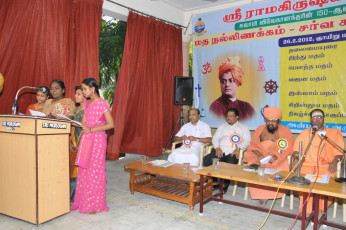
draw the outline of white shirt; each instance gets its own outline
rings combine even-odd
[[[230,136],[235,133],[240,135],[239,136],[241,137],[241,142],[236,146],[239,148],[247,148],[249,145],[251,140],[251,136],[248,127],[242,124],[238,121],[237,122],[232,125],[231,125],[227,123],[220,126],[219,126],[214,135],[212,141],[214,148],[220,147],[222,151],[226,155],[233,153],[233,152],[235,148],[232,148],[232,144],[230,140]]]
[[[199,138],[203,138],[212,137],[211,133],[211,129],[209,125],[206,123],[199,120],[196,125],[194,125],[190,122],[182,126],[178,133],[175,135],[178,137],[183,137],[184,135],[188,137],[189,136],[193,136]],[[203,144],[202,142],[194,141],[193,140],[192,147],[194,147],[198,149],[198,152]]]

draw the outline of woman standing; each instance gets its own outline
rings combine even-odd
[[[73,125],[71,129],[70,155],[70,202],[74,202],[74,197],[76,186],[76,180],[78,171],[78,167],[75,164],[76,157],[79,143],[82,135],[82,131],[83,131],[81,127]],[[80,122],[82,122],[82,121],[84,114],[84,107],[86,99],[83,94],[81,86],[76,86],[75,89],[75,100],[76,104],[80,104],[76,108],[74,112],[73,120]]]
[[[107,212],[109,209],[106,200],[106,173],[105,169],[106,165],[105,158],[106,158],[107,140],[107,135],[105,131],[113,128],[114,124],[107,101],[100,98],[97,81],[92,78],[87,78],[82,83],[82,88],[84,97],[88,98],[85,104],[84,115],[82,122],[83,133],[79,148],[79,153],[88,155],[87,163],[83,165],[79,165],[76,190],[74,202],[71,208],[71,211],[79,209],[79,213],[87,213],[94,214],[98,212]],[[90,148],[83,149],[85,140],[90,143]],[[78,165],[78,156],[77,156],[76,164]]]
[[[58,118],[57,116],[58,114],[62,114],[67,116],[71,118],[73,117],[73,115],[75,107],[75,103],[69,98],[65,98],[65,91],[66,91],[64,83],[62,80],[56,79],[51,82],[50,87],[50,93],[52,97],[52,99],[48,99],[45,104],[43,111],[48,117],[54,118]]]

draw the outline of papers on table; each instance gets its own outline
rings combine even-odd
[[[314,182],[316,179],[317,184],[318,183],[328,184],[330,179],[330,176],[328,174],[322,175],[317,176],[317,175],[308,174],[304,177],[307,179],[311,181],[312,182]]]
[[[272,157],[271,155],[270,155],[266,157],[261,160],[260,159],[260,163],[263,164],[261,165],[268,164],[270,160]]]
[[[164,161],[166,160],[156,160],[148,162],[155,166],[164,167],[168,167],[175,164],[174,162]]]
[[[265,168],[264,172],[265,174],[274,175],[274,174],[279,172],[282,170],[273,169],[269,168]],[[243,170],[245,171],[256,172],[257,174],[257,169],[251,168],[248,166],[244,166]]]
[[[66,116],[62,114],[57,114],[57,117],[59,117],[70,121],[77,124],[78,125],[82,126],[82,123],[79,122],[71,119]]]
[[[32,116],[41,117],[46,117],[46,114],[45,114],[41,112],[29,109],[30,113]]]
[[[269,168],[265,168],[265,174],[268,174],[272,175],[281,171],[282,170],[273,169]]]

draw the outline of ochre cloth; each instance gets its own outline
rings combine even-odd
[[[233,57],[228,57],[219,67],[219,80],[223,74],[228,71],[230,71],[237,86],[241,86],[243,82],[244,73],[240,65],[240,58],[237,56]]]
[[[247,102],[239,100],[234,101],[234,102],[230,100],[227,96],[222,95],[210,105],[210,111],[217,116],[221,118],[225,118],[227,110],[230,108],[236,108],[239,112],[239,121],[242,121],[247,120],[254,116],[256,114],[254,108]]]
[[[277,156],[277,160],[275,160],[272,164],[268,163],[261,166],[268,168],[279,169],[283,171],[289,171],[289,168],[287,156],[291,155],[292,153],[294,141],[293,136],[290,130],[286,126],[280,125],[278,126],[279,137],[276,142],[272,141],[268,140],[261,142],[260,140],[260,136],[263,131],[266,127],[266,125],[263,125],[257,128],[253,136],[249,147],[244,157],[244,162],[247,162],[248,165],[255,164],[261,165],[256,155],[253,151],[257,150],[265,157],[271,155]],[[270,188],[262,186],[254,185],[249,184],[249,191],[252,199],[274,199],[277,189]],[[277,142],[278,140],[284,139],[285,139],[287,143],[287,149],[281,150],[281,154]],[[280,190],[277,198],[281,198],[283,196],[284,190]]]
[[[337,148],[332,144],[325,139],[321,139],[317,132],[313,139],[310,147],[302,164],[301,169],[301,173],[306,174],[323,175],[327,174],[335,178],[336,173],[332,174],[328,171],[329,166],[335,157],[339,155],[343,156],[342,151]],[[308,143],[312,135],[311,127],[302,131],[300,135],[296,138],[294,146],[294,151],[299,152],[299,142],[302,141],[302,154],[304,153]],[[337,144],[344,149],[343,137],[340,130],[335,129],[325,128],[326,132],[326,136],[328,137]],[[307,204],[307,213],[312,213],[312,198],[310,198]],[[319,203],[320,205],[319,210],[323,213],[324,201],[324,197],[322,196]],[[303,201],[301,192],[299,193],[300,199],[300,208],[302,205]],[[328,201],[328,208],[332,201],[332,197]]]
[[[268,119],[281,119],[282,115],[282,113],[281,109],[280,109],[276,107],[267,107],[266,109],[265,107],[264,113],[264,117]]]

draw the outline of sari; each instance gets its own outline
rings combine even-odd
[[[71,117],[73,117],[75,108],[75,103],[69,98],[64,98],[57,101],[53,101],[53,99],[48,99],[45,103],[45,105],[43,111],[47,116],[52,113],[58,114],[62,114]]]
[[[92,144],[90,149],[88,166],[85,168],[79,168],[78,171],[77,183],[75,196],[71,211],[79,209],[79,213],[102,212],[108,212],[109,209],[106,200],[106,182],[107,178],[105,169],[106,165],[105,158],[106,158],[107,140],[107,135],[105,131],[100,132],[84,133],[82,135],[93,143]],[[85,121],[84,125],[90,127],[98,127],[106,124],[106,120],[104,114],[106,111],[110,111],[107,101],[103,99],[98,99],[89,105],[89,100],[86,101],[84,111]],[[79,148],[81,148],[80,144]]]
[[[69,163],[70,173],[70,202],[73,202],[74,200],[75,191],[76,187],[76,180],[78,172],[78,168],[79,167],[75,166],[75,161],[77,153],[77,149],[82,135],[82,131],[83,131],[81,127],[76,127],[72,126],[71,131],[71,138],[70,145],[73,147],[71,148],[70,149]],[[84,113],[84,109],[80,109],[79,105],[75,110],[73,120],[81,122],[83,118]]]

